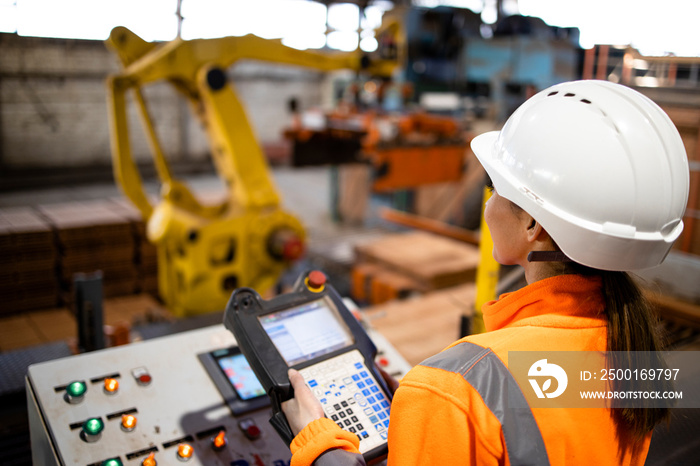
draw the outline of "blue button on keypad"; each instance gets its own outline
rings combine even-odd
[[[308,385],[319,400],[327,416],[338,423],[340,427],[356,434],[360,440],[360,452],[364,453],[386,442],[386,435],[389,422],[390,403],[382,391],[373,375],[364,364],[364,360],[358,350],[353,350],[349,352],[300,370]]]

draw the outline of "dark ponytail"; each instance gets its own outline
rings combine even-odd
[[[646,298],[639,286],[629,274],[625,272],[596,271],[602,278],[602,286],[608,319],[607,342],[610,357],[607,364],[612,368],[633,369],[661,369],[665,367],[660,351],[663,349],[659,333],[658,318],[651,304]],[[641,438],[653,430],[654,426],[670,417],[669,407],[655,407],[650,403],[644,407],[632,407],[624,405],[619,401],[612,405],[612,412],[618,427],[626,427],[634,438]],[[672,383],[664,381],[636,380],[613,380],[613,391],[644,391],[671,390]],[[646,403],[642,398],[635,406]]]
[[[630,369],[632,373],[636,369],[666,369],[661,353],[663,347],[659,329],[657,314],[637,283],[627,272],[597,270],[572,262],[560,263],[561,272],[601,277],[605,308],[608,320],[607,333],[608,369]],[[653,430],[657,424],[670,418],[670,408],[654,406],[654,400],[636,399],[632,408],[629,400],[614,399],[611,405],[613,417],[618,428],[619,435],[630,436],[634,439],[640,439]],[[614,379],[611,389],[618,392],[629,391],[668,391],[672,389],[672,383],[664,380],[632,380]]]

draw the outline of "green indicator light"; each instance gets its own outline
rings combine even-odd
[[[123,466],[123,465],[122,461],[118,458],[111,458],[113,459],[104,460],[106,461],[102,462],[102,466]]]
[[[88,435],[95,435],[100,434],[104,427],[103,421],[99,418],[91,418],[84,422],[82,429]]]
[[[66,391],[69,396],[75,398],[80,397],[84,395],[87,389],[87,387],[85,383],[81,381],[73,381],[66,387]]]

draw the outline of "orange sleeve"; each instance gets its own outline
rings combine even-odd
[[[410,381],[404,378],[393,399],[389,432],[389,465],[456,464],[498,465],[504,463],[503,436],[498,422],[485,405],[478,394],[456,374],[418,366],[412,370]],[[440,388],[447,384],[457,384],[458,390],[449,392]]]
[[[342,429],[334,422],[327,418],[322,418],[309,423],[293,440],[290,446],[292,454],[291,466],[306,466],[310,465],[321,455],[328,450],[333,449],[341,449],[348,452],[359,454],[359,439],[356,435]]]

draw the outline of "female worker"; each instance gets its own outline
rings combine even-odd
[[[628,271],[660,265],[682,230],[689,183],[688,162],[680,136],[668,116],[652,101],[630,88],[604,81],[577,81],[554,86],[530,98],[510,117],[500,132],[487,132],[474,139],[471,146],[492,181],[494,191],[483,212],[494,242],[493,254],[498,263],[522,265],[528,285],[483,306],[486,333],[468,336],[415,367],[402,380],[391,405],[388,465],[509,464],[644,464],[654,425],[668,416],[668,408],[510,409],[507,386],[513,379],[507,368],[508,351],[659,351],[653,314]],[[296,398],[285,403],[284,412],[297,436],[292,444],[293,464],[363,464],[355,434],[346,433],[325,415],[297,372],[289,371]]]

